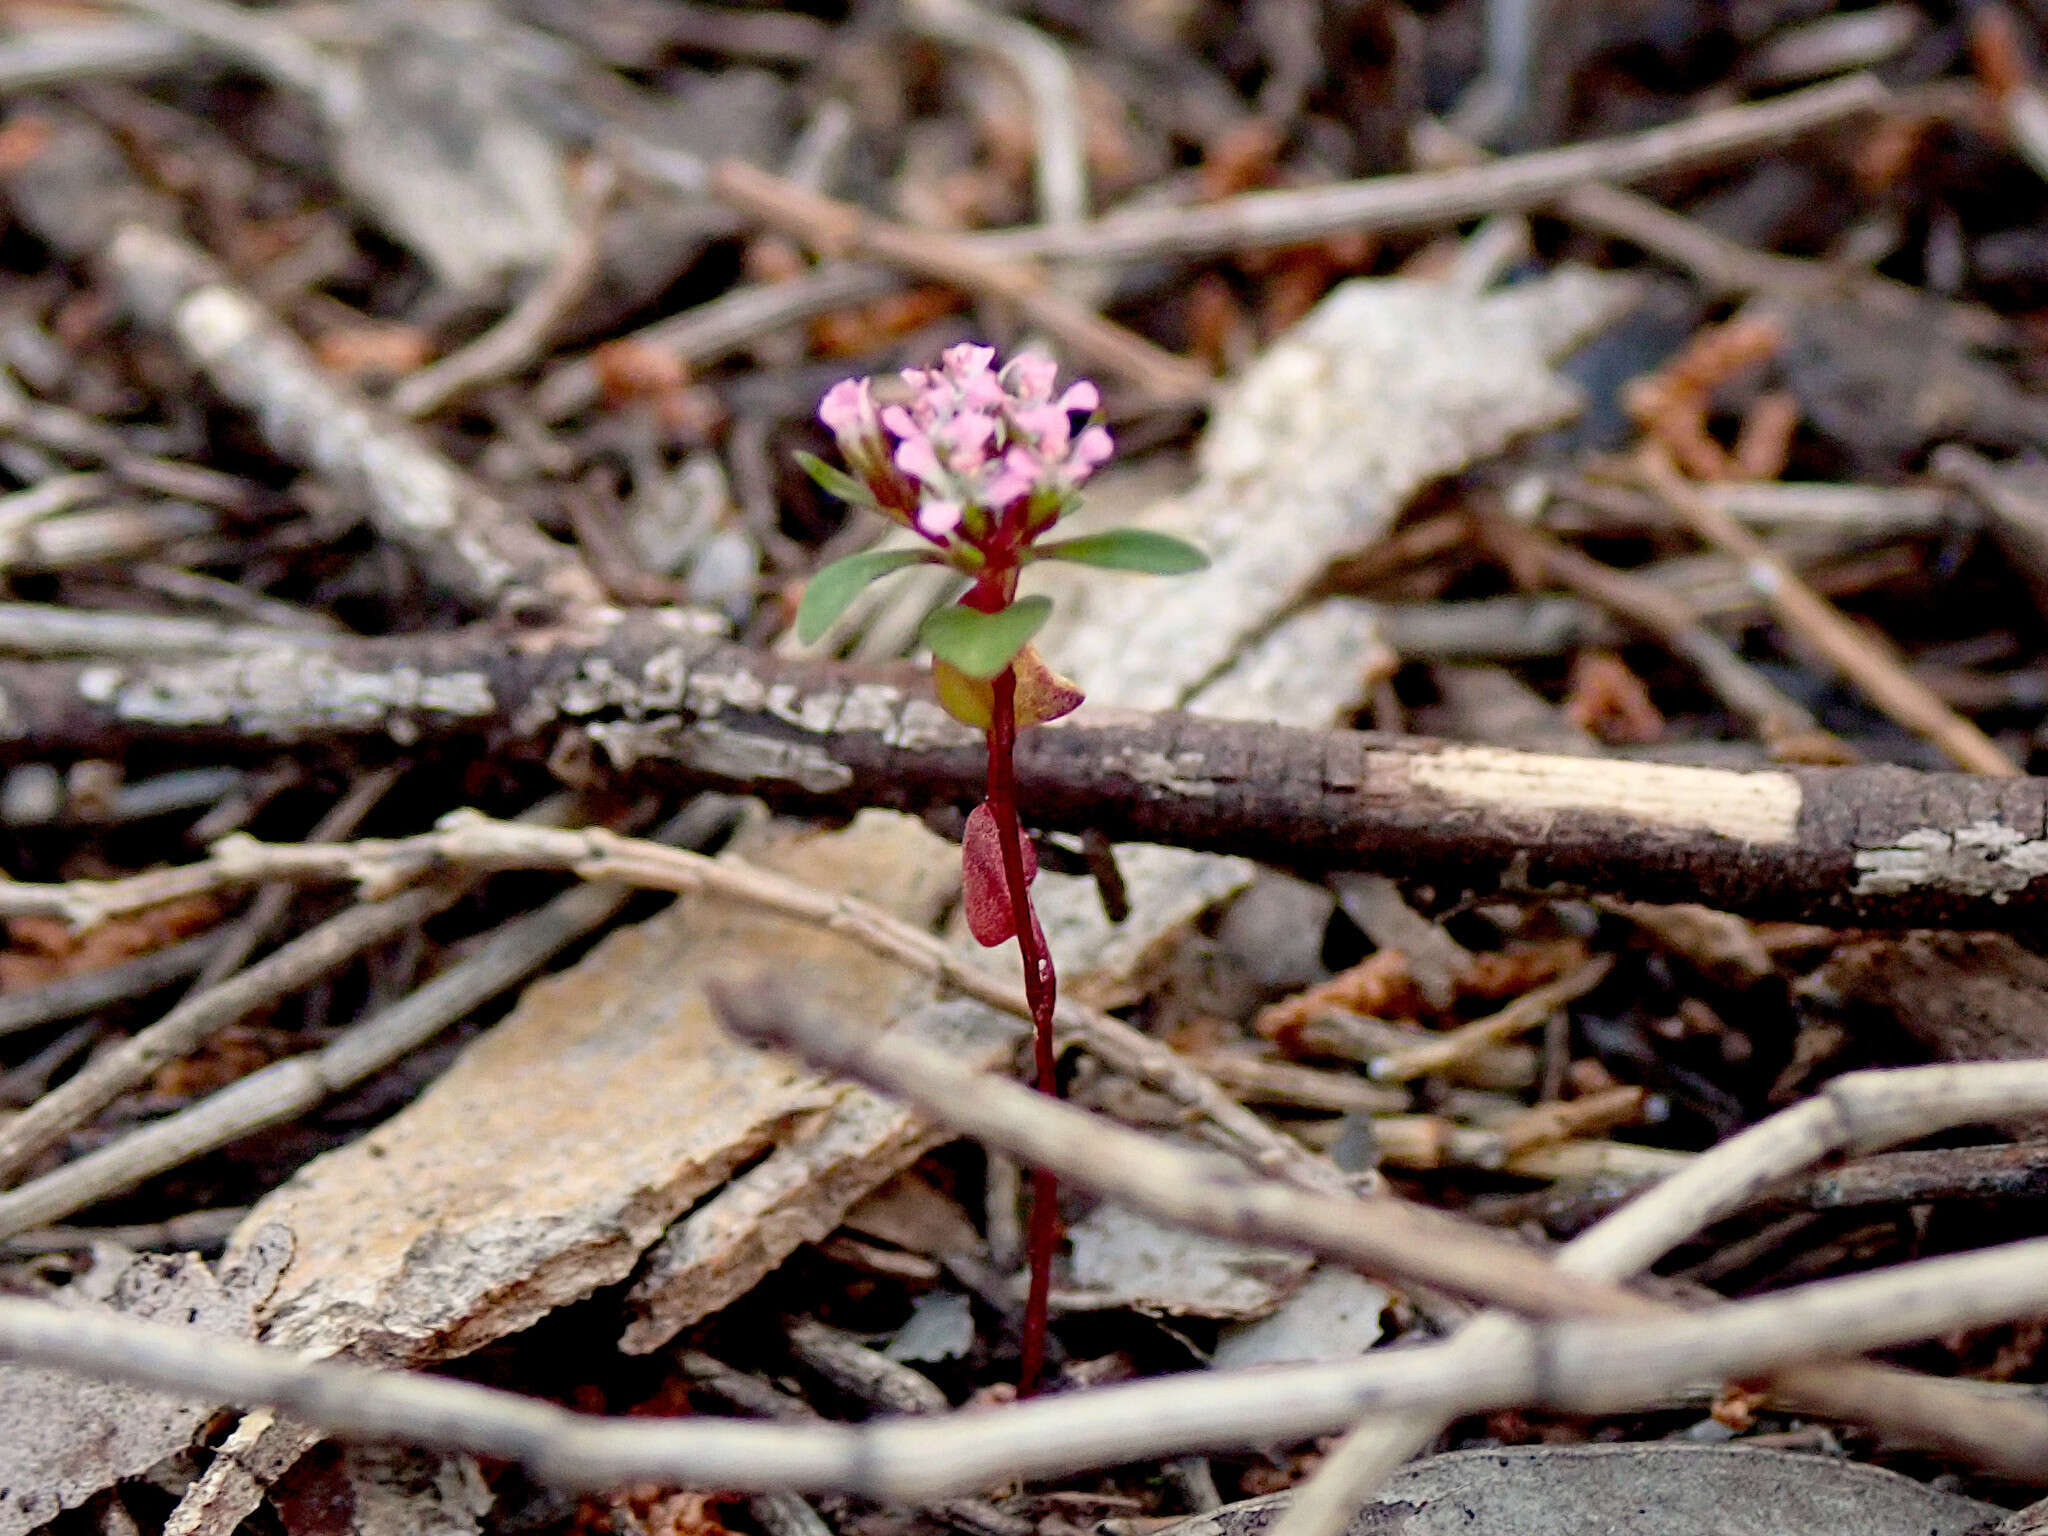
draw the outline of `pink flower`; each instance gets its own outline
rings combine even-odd
[[[1090,382],[1077,380],[1056,396],[1057,368],[1051,357],[1026,352],[998,370],[993,347],[963,343],[946,349],[936,368],[903,370],[907,399],[878,408],[869,380],[845,381],[828,392],[820,409],[821,420],[832,430],[851,470],[870,485],[881,503],[941,547],[1003,547],[1005,529],[1009,547],[1034,537],[1055,521],[1079,487],[1110,454],[1109,434],[1092,423],[1076,433],[1075,416],[1098,410],[1101,392]],[[876,482],[889,480],[893,499]]]

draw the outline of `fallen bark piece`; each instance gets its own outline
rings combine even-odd
[[[1386,1335],[1382,1315],[1393,1300],[1393,1291],[1355,1272],[1341,1267],[1321,1266],[1267,1317],[1223,1330],[1210,1362],[1213,1368],[1224,1370],[1322,1360],[1352,1358],[1363,1354]]]
[[[771,1149],[805,1119],[833,1110],[856,1089],[826,1081],[794,1061],[737,1045],[722,1031],[702,997],[703,982],[773,973],[857,1030],[880,1029],[921,1002],[928,984],[844,938],[788,921],[686,898],[658,917],[614,935],[579,964],[530,988],[510,1017],[470,1047],[420,1100],[361,1140],[316,1161],[254,1208],[242,1231],[277,1222],[293,1231],[298,1249],[262,1317],[268,1342],[410,1364],[464,1354],[626,1275],[667,1226],[744,1163]],[[913,922],[931,923],[957,887],[957,853],[913,822],[877,814],[840,833],[771,838],[753,851],[760,864],[862,896]],[[897,1171],[892,1161],[844,1196],[846,1203]]]
[[[1395,1473],[1354,1516],[1348,1536],[1485,1536],[1661,1536],[1682,1531],[1731,1536],[1962,1536],[2004,1512],[1984,1503],[1937,1490],[1878,1467],[1761,1449],[1653,1443],[1573,1446],[1531,1446],[1457,1452],[1416,1461]],[[1291,1498],[1281,1494],[1234,1504],[1165,1528],[1156,1536],[1255,1536],[1274,1527]]]
[[[21,1536],[123,1479],[139,1476],[157,1463],[191,1445],[216,1410],[211,1404],[44,1369],[0,1364],[0,1536]],[[81,1307],[101,1309],[131,1318],[171,1323],[226,1337],[254,1339],[256,1309],[285,1259],[278,1228],[255,1228],[242,1262],[225,1266],[218,1276],[196,1255],[147,1255],[96,1265],[65,1299]]]
[[[2048,1055],[2048,960],[2002,934],[1925,932],[1870,940],[1840,947],[1809,983],[1816,994],[1855,1010],[1891,1019],[1936,1058],[1948,1060],[2027,1060]]]
[[[1138,1212],[1105,1201],[1072,1227],[1069,1234],[1073,1291],[1055,1297],[1063,1311],[1127,1309],[1156,1316],[1186,1316],[1246,1321],[1268,1315],[1301,1283],[1309,1265],[1298,1253],[1243,1244],[1157,1222]]]
[[[494,1499],[473,1456],[379,1446],[329,1446],[302,1459],[275,1488],[271,1499],[289,1536],[478,1536]]]
[[[761,1164],[742,1175],[668,1231],[647,1254],[625,1299],[632,1320],[619,1341],[622,1351],[641,1354],[660,1347],[681,1330],[741,1297],[801,1244],[825,1238],[860,1199],[951,1134],[895,1102],[859,1088],[842,1087],[830,1108],[792,1132]],[[924,1006],[897,1024],[899,1031],[956,1059],[990,1070],[1014,1054],[1020,1036],[1017,1021],[975,1002],[952,1001]]]

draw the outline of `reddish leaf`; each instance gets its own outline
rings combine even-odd
[[[1005,874],[1001,842],[995,816],[986,801],[975,808],[968,817],[963,838],[963,904],[969,929],[976,941],[986,947],[996,946],[1015,936],[1014,905]],[[1037,865],[1035,850],[1027,839],[1021,844],[1026,884],[1036,877]]]

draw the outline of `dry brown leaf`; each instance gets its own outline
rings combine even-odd
[[[7,919],[6,930],[12,948],[0,952],[0,992],[26,990],[69,976],[89,973],[158,950],[217,926],[226,910],[218,898],[194,895],[103,922],[81,932],[57,917],[26,916]]]
[[[1707,415],[1714,390],[1776,355],[1785,342],[1783,326],[1769,317],[1745,314],[1700,331],[1678,354],[1657,371],[1631,381],[1623,395],[1630,417],[1693,478],[1712,480],[1740,477],[1738,461],[1708,432]]]
[[[1649,744],[1662,740],[1667,726],[1641,679],[1613,651],[1583,650],[1573,660],[1569,693],[1565,703],[1566,715],[1576,724],[1609,744]]]
[[[628,337],[610,341],[596,348],[590,359],[597,375],[602,403],[612,409],[632,401],[656,399],[684,388],[690,380],[687,367],[674,351]]]
[[[1577,938],[1535,941],[1515,940],[1501,950],[1476,952],[1460,987],[1462,997],[1490,1001],[1513,998],[1584,964],[1589,955],[1585,944]]]
[[[1739,477],[1756,480],[1775,480],[1783,474],[1789,462],[1793,440],[1802,417],[1797,398],[1788,391],[1772,390],[1759,395],[1750,405],[1743,418],[1732,455]]]
[[[395,379],[424,366],[434,355],[433,339],[418,327],[404,324],[372,322],[330,329],[319,334],[314,341],[314,352],[323,367],[352,381],[379,381]]]
[[[1427,1011],[1427,1005],[1410,974],[1405,957],[1395,950],[1381,950],[1321,983],[1265,1009],[1254,1019],[1254,1031],[1288,1051],[1291,1037],[1320,1014],[1334,1009],[1381,1018],[1417,1018]]]
[[[810,333],[812,345],[822,355],[835,358],[865,356],[948,315],[959,307],[959,296],[950,289],[920,285],[866,304],[834,311],[812,322]]]

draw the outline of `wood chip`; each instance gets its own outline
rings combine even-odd
[[[21,1536],[121,1480],[134,1477],[192,1444],[216,1411],[213,1405],[55,1371],[0,1364],[0,1536]],[[138,1319],[167,1322],[238,1340],[255,1337],[255,1309],[275,1279],[286,1252],[276,1227],[253,1229],[241,1262],[225,1266],[218,1276],[196,1255],[150,1255],[104,1261],[61,1297],[76,1304]]]
[[[579,964],[530,988],[511,1016],[471,1046],[421,1099],[363,1139],[316,1161],[256,1207],[241,1231],[279,1222],[293,1231],[299,1247],[264,1315],[267,1341],[283,1346],[414,1363],[463,1354],[627,1275],[668,1225],[744,1165],[808,1126],[814,1140],[857,1091],[731,1041],[717,1023],[700,990],[707,978],[748,979],[768,970],[854,1028],[880,1028],[920,1003],[927,983],[849,940],[803,925],[687,898],[654,919],[615,934]],[[843,833],[760,839],[748,849],[759,864],[865,897],[914,922],[930,923],[954,896],[957,852],[906,818],[865,814]],[[850,1201],[918,1155],[924,1134],[892,1125],[900,1151],[840,1180],[825,1231]],[[756,1244],[772,1265],[802,1236]]]

